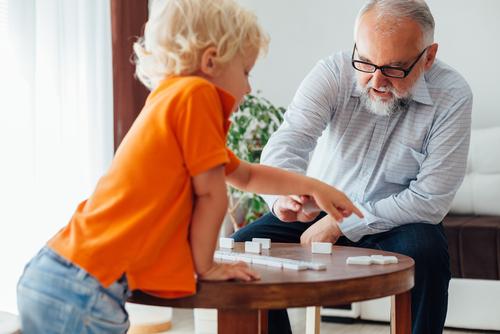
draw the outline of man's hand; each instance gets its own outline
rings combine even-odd
[[[305,203],[309,201],[314,201],[308,196],[297,196],[293,195],[291,196],[280,196],[273,206],[273,212],[281,221],[286,222],[311,222],[318,216],[320,212],[315,212],[307,213],[302,210]]]
[[[342,234],[337,221],[333,218],[331,216],[327,215],[315,223],[311,226],[302,234],[300,238],[301,244],[305,245],[309,245],[312,241],[321,242],[330,242],[335,243]]]

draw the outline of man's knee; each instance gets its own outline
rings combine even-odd
[[[236,242],[251,241],[253,237],[264,238],[268,238],[275,242],[295,243],[300,242],[300,236],[309,225],[302,223],[285,223],[281,221],[271,213],[269,213],[234,233],[232,237]]]
[[[447,240],[441,224],[437,225],[419,223],[401,226],[396,234],[397,242],[397,247],[393,251],[412,257],[416,264],[416,271],[433,272],[441,272],[445,277],[450,275],[449,264],[449,258]]]
[[[232,238],[237,242],[251,241],[253,237],[259,237],[259,230],[258,226],[255,226],[251,224],[240,229],[234,233],[231,237]]]

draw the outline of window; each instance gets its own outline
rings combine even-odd
[[[109,1],[97,0],[53,0],[49,1],[21,0],[0,0],[0,74],[0,186],[0,261],[2,268],[0,279],[0,310],[17,313],[15,294],[17,281],[25,264],[49,238],[68,222],[78,203],[90,195],[99,177],[103,174],[110,162],[113,154],[111,36],[110,9]]]

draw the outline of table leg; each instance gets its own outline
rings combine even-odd
[[[391,297],[391,334],[411,334],[411,291],[408,291]]]
[[[317,306],[306,307],[306,334],[319,334],[320,332],[320,327],[321,317],[320,313],[321,307]]]
[[[218,309],[218,319],[217,323],[218,329],[218,334],[227,334],[231,333],[246,334],[268,334],[268,310],[228,309],[224,310]]]

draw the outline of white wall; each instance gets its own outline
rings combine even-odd
[[[268,55],[258,61],[252,76],[253,90],[262,90],[262,95],[277,105],[288,106],[296,89],[303,78],[318,60],[340,50],[351,50],[353,43],[353,27],[355,16],[365,0],[239,0],[242,4],[256,13],[265,29],[271,35],[271,43]],[[438,57],[455,68],[467,79],[473,90],[475,96],[473,114],[473,127],[500,126],[500,105],[496,102],[500,97],[500,57],[500,0],[427,0],[436,20],[436,40],[440,45]]]

